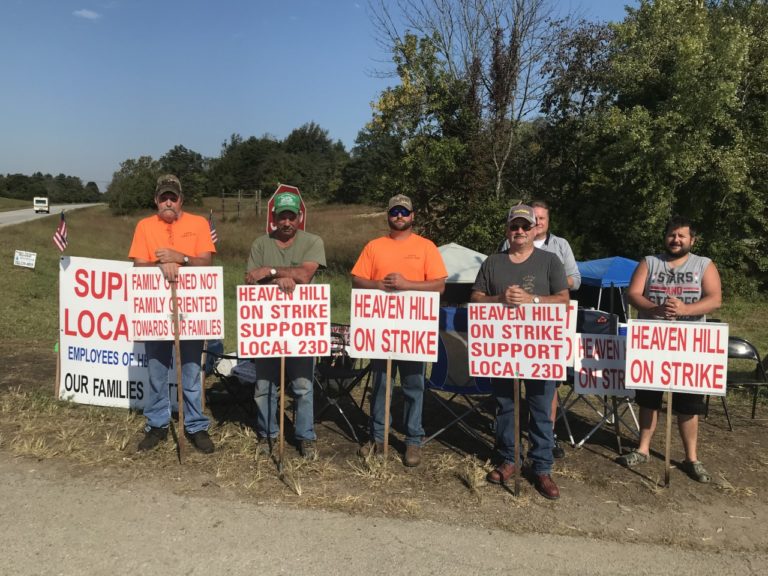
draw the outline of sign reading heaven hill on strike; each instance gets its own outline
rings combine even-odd
[[[130,307],[129,323],[131,339],[141,341],[174,340],[173,312],[177,307],[179,314],[179,339],[185,340],[224,339],[223,288],[223,269],[219,267],[203,267],[179,268],[176,290],[176,303],[171,298],[171,286],[164,278],[161,271],[156,267],[135,267],[130,270],[128,286],[128,300]]]
[[[471,377],[521,378],[532,380],[564,380],[568,353],[567,308],[565,304],[526,304],[518,306],[508,306],[496,303],[471,303],[468,309],[468,333],[469,371]]]
[[[634,390],[626,390],[625,385],[626,347],[626,336],[597,334],[579,334],[576,338],[576,349],[574,371],[574,389],[577,394],[594,394],[605,396],[635,397]]]
[[[351,294],[350,356],[357,358],[386,359],[428,362],[436,362],[438,354],[439,324],[439,294],[435,292],[412,291],[386,292],[378,290],[354,289]]]
[[[649,320],[629,321],[626,369],[626,388],[643,389],[725,396],[726,390],[728,351],[728,324],[701,322],[676,322]]]
[[[237,287],[238,347],[238,357],[245,358],[303,356],[327,356],[330,352],[330,284],[305,284],[296,286],[292,293],[283,292],[277,285],[242,285]]]

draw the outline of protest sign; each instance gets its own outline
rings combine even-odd
[[[701,322],[674,322],[655,320],[635,320],[628,323],[626,387],[632,389],[642,389],[724,396],[726,392],[728,340],[728,324]]]
[[[133,268],[130,262],[91,259],[64,256],[60,261],[59,288],[60,316],[59,321],[61,366],[59,388],[59,398],[80,403],[138,409],[143,407],[146,386],[148,386],[147,360],[143,344],[130,342],[128,324],[127,276]]]
[[[565,304],[528,304],[517,306],[510,306],[494,303],[471,303],[468,308],[468,342],[470,375],[475,377],[518,378],[533,380],[564,380],[568,344],[566,331],[568,311]]]
[[[237,287],[238,347],[238,357],[245,358],[303,356],[326,356],[330,354],[330,285],[324,284],[296,285],[292,293],[283,292],[277,285],[242,285]]]
[[[186,340],[224,339],[223,284],[223,269],[219,267],[183,267],[179,268],[176,286],[177,297],[175,303],[171,297],[171,286],[164,278],[160,269],[156,267],[136,267],[130,269],[127,293],[129,308],[128,322],[130,339],[143,341],[158,340],[174,340],[172,313],[175,307],[179,311],[179,339]]]
[[[409,291],[395,292],[386,292],[378,290],[354,289],[351,295],[350,357],[362,358],[433,362],[437,362],[439,331],[439,294],[435,292]]]
[[[624,385],[626,361],[626,336],[591,334],[576,334],[574,377],[574,390],[578,395],[593,394],[607,396],[634,397],[634,390],[627,390]]]

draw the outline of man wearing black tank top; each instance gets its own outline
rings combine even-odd
[[[673,321],[706,321],[706,316],[721,306],[721,280],[715,264],[707,258],[690,253],[696,241],[696,230],[686,218],[674,217],[667,224],[664,237],[665,253],[655,256],[648,256],[640,262],[633,274],[628,291],[629,302],[638,310],[638,319],[663,319]],[[678,426],[685,450],[685,458],[682,469],[698,482],[709,483],[712,478],[699,460],[697,452],[698,418],[705,410],[704,395],[675,393],[673,397],[673,409],[677,415]],[[637,449],[620,457],[617,462],[630,467],[649,461],[650,444],[655,430],[663,393],[658,391],[637,390],[636,401],[640,408],[640,441]]]

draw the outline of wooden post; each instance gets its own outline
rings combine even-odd
[[[386,461],[388,454],[390,414],[391,390],[391,384],[392,362],[391,358],[388,357],[386,366],[385,393],[384,433],[384,437],[383,452],[385,461]]]
[[[184,439],[184,417],[183,394],[182,369],[182,362],[180,346],[179,325],[179,315],[177,301],[176,280],[170,281],[172,304],[172,319],[174,331],[174,339],[175,361],[177,380],[178,421],[179,422],[177,435],[178,443],[178,454],[179,462],[183,464],[184,448],[185,444]]]
[[[518,497],[520,492],[520,469],[521,465],[520,454],[520,384],[520,378],[515,378],[513,381],[514,407],[514,454],[515,462],[514,493],[515,497]]]
[[[206,407],[205,388],[206,377],[205,368],[207,356],[207,346],[208,340],[204,341],[203,350],[201,356],[201,374],[200,378],[201,392],[201,411],[205,411]]]
[[[278,466],[278,471],[281,476],[283,473],[284,451],[284,421],[285,399],[285,357],[281,355],[280,362],[280,380],[279,403],[279,438],[278,455],[279,459]]]
[[[666,424],[665,469],[665,487],[669,487],[670,483],[670,462],[671,440],[671,426],[672,414],[673,394],[671,391],[667,393],[667,409]]]

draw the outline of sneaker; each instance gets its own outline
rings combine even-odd
[[[369,441],[359,447],[357,453],[359,457],[364,458],[368,458],[374,455],[383,454],[383,442],[377,442]]]
[[[516,473],[516,467],[513,463],[505,461],[486,475],[486,480],[492,484],[499,484],[503,485]]]
[[[565,451],[562,447],[556,438],[554,446],[552,450],[552,454],[554,459],[561,459],[565,458]]]
[[[214,445],[207,431],[205,429],[191,434],[187,433],[187,436],[196,449],[205,454],[211,454],[215,451]]]
[[[418,466],[421,462],[421,446],[409,444],[406,448],[403,460],[404,465],[408,467],[414,467]]]
[[[534,477],[534,485],[538,492],[547,499],[554,500],[559,499],[560,495],[559,489],[552,478],[550,474],[536,474]]]
[[[137,449],[138,452],[148,451],[157,447],[162,442],[166,440],[168,432],[167,428],[150,427],[148,431],[145,432],[145,436],[139,443]]]
[[[640,452],[636,450],[632,450],[632,451],[617,458],[617,462],[621,465],[630,468],[642,464],[649,462],[650,458],[649,455]]]
[[[299,451],[302,457],[306,460],[316,460],[318,457],[318,453],[316,447],[316,442],[313,440],[299,440],[298,445]]]

